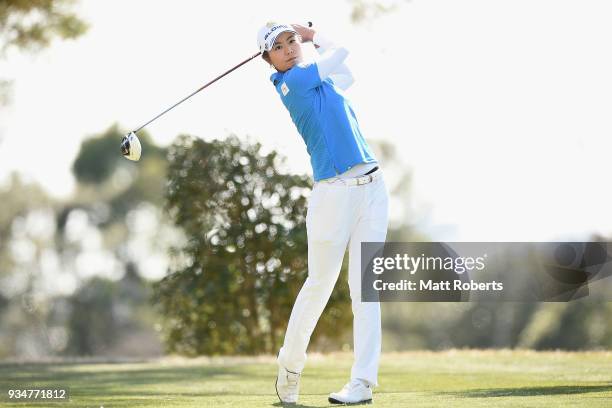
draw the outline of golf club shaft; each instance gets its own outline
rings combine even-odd
[[[258,51],[257,53],[243,61],[229,70],[215,78],[203,86],[181,100],[159,114],[132,132],[136,133],[152,122],[193,96],[201,91],[213,83],[255,58],[262,54]],[[312,27],[312,22],[307,22],[308,27]]]
[[[218,76],[203,86],[181,100],[170,107],[153,118],[137,129],[132,132],[136,133],[137,132],[155,120],[193,96],[207,87],[218,80],[255,58],[261,54],[261,52],[259,52],[245,60],[240,63],[224,73]]]

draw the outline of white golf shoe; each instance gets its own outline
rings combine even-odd
[[[278,397],[282,403],[289,404],[296,404],[298,400],[300,373],[290,372],[283,367],[279,366],[278,374],[275,386]]]
[[[372,402],[372,389],[360,380],[353,379],[343,387],[341,391],[329,395],[328,402],[335,404],[366,404]]]

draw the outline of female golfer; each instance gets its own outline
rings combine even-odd
[[[362,134],[352,106],[343,93],[353,82],[352,74],[343,63],[348,54],[345,48],[334,45],[312,29],[299,25],[270,23],[260,29],[258,36],[258,44],[264,59],[277,70],[270,78],[305,143],[310,157],[315,183],[308,202],[307,218],[308,258],[308,276],[298,295],[290,317],[283,345],[278,356],[279,369],[275,388],[282,403],[297,403],[299,391],[299,378],[305,364],[307,347],[314,328],[327,303],[339,274],[345,250],[349,246],[349,283],[353,314],[354,358],[350,380],[340,392],[330,394],[329,401],[333,403],[350,403],[369,402],[372,398],[372,387],[376,386],[381,343],[380,303],[361,303],[361,285],[360,256],[361,242],[368,241],[383,242],[386,238],[388,219],[388,194],[377,162]],[[315,62],[303,62],[301,42],[313,42],[320,56]]]

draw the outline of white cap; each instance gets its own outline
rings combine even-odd
[[[269,51],[271,50],[277,36],[282,33],[287,31],[292,32],[297,34],[297,31],[289,24],[285,24],[273,22],[269,22],[263,27],[259,30],[257,38],[258,45],[260,52]]]

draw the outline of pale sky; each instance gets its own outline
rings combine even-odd
[[[75,186],[69,170],[82,140],[118,122],[126,131],[137,127],[216,76],[257,52],[256,32],[268,20],[294,22],[313,21],[322,34],[347,47],[351,53],[347,61],[357,81],[348,92],[367,140],[385,140],[395,145],[414,177],[411,206],[417,218],[412,221],[438,241],[541,241],[584,237],[588,233],[612,234],[610,179],[612,88],[612,2],[589,0],[417,0],[399,3],[397,10],[362,25],[352,25],[349,1],[288,2],[284,1],[81,1],[76,11],[92,28],[79,40],[59,42],[36,56],[12,53],[0,66],[0,77],[14,79],[12,104],[0,110],[0,181],[15,169],[40,182],[53,196],[68,197]],[[271,69],[258,58],[228,76],[147,127],[158,144],[166,145],[183,132],[207,138],[221,137],[230,132],[254,138],[287,156],[294,171],[311,173],[304,145],[268,79]],[[400,203],[393,202],[391,210],[397,217]]]

